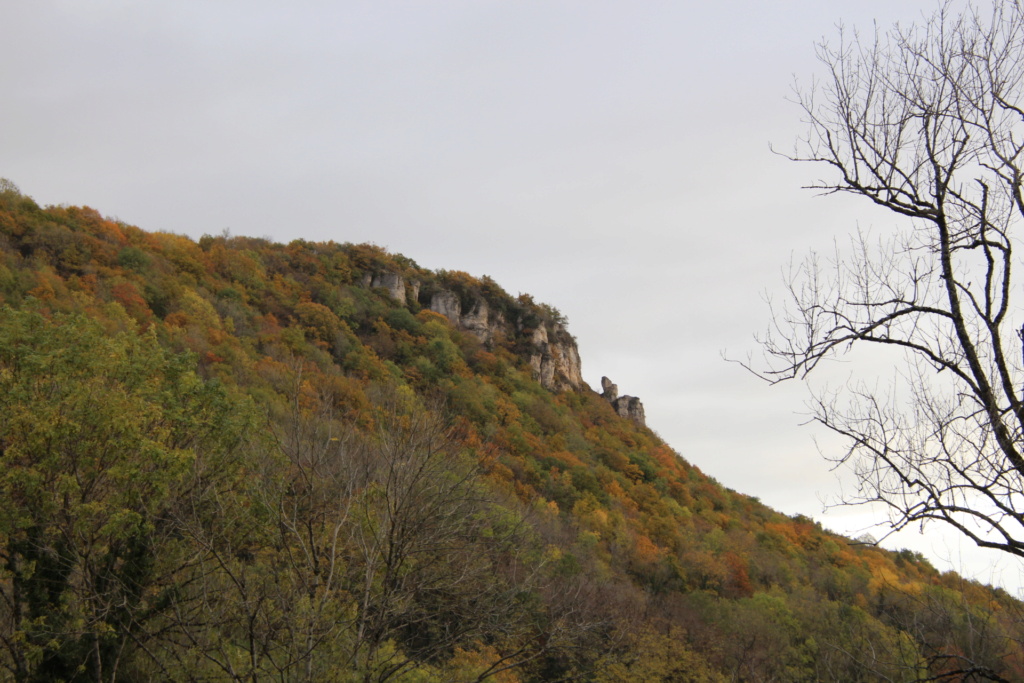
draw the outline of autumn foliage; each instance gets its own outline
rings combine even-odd
[[[198,241],[115,222],[88,208],[39,206],[7,183],[0,198],[0,680],[499,681],[798,681],[951,680],[1024,680],[1022,606],[1004,592],[937,571],[918,555],[856,544],[805,518],[789,518],[711,480],[646,429],[620,417],[593,391],[550,393],[538,383],[523,352],[534,326],[563,324],[556,311],[459,271],[432,272],[376,246],[207,236]],[[509,322],[512,333],[484,342],[429,309],[429,295],[443,288],[468,301],[483,298]],[[410,282],[404,302],[371,282],[385,272]]]

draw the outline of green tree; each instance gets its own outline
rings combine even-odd
[[[161,349],[154,335],[107,334],[98,323],[76,315],[46,319],[40,313],[0,309],[0,498],[5,502],[0,508],[0,663],[16,681],[90,680],[112,681],[123,675],[137,649],[154,637],[148,626],[169,606],[182,565],[190,560],[176,530],[173,511],[200,458],[208,460],[225,448],[232,406],[221,389],[194,376],[192,357],[172,355]]]
[[[599,659],[595,667],[594,683],[725,683],[726,677],[714,670],[702,656],[670,632],[662,632],[646,625],[637,633],[630,636],[621,651],[612,652]]]

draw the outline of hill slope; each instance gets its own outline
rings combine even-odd
[[[187,237],[141,230],[78,207],[42,207],[7,182],[0,193],[0,492],[7,504],[0,516],[0,669],[9,680],[699,681],[1015,680],[1023,680],[1021,605],[1002,592],[938,572],[917,554],[865,547],[720,486],[582,382],[574,340],[557,310],[460,271],[431,272],[374,246],[296,241],[286,245],[245,237]]]

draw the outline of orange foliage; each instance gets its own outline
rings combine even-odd
[[[634,512],[638,512],[638,508],[636,503],[615,479],[604,485],[604,489],[612,499],[621,504],[624,509]]]
[[[637,536],[634,542],[634,556],[643,563],[653,563],[660,559],[664,554],[664,550],[655,544],[650,538],[642,534]]]
[[[748,563],[746,559],[732,552],[725,553],[725,563],[729,570],[730,575],[725,587],[732,597],[749,597],[753,594],[754,590],[751,584],[748,573]]]
[[[59,293],[66,291],[63,279],[57,274],[50,271],[40,271],[37,275],[36,280],[38,284],[27,292],[32,296],[43,301],[49,301],[55,299]]]
[[[585,463],[572,453],[566,450],[559,450],[557,451],[553,451],[548,454],[548,457],[558,461],[562,466],[569,467],[586,467]]]
[[[219,363],[224,362],[224,358],[214,353],[215,352],[208,351],[203,356],[205,363],[209,364],[214,363]]]
[[[416,319],[425,324],[432,321],[447,325],[448,323],[448,318],[441,314],[428,309],[423,309],[415,315]]]
[[[188,324],[188,316],[179,311],[169,314],[165,317],[164,322],[169,326],[183,328]]]
[[[81,290],[93,295],[97,292],[98,279],[95,273],[90,273],[74,279]]]
[[[511,469],[499,462],[493,460],[488,462],[487,473],[496,480],[504,482],[512,482],[515,478],[514,472]]]
[[[659,444],[650,450],[651,457],[663,467],[666,472],[675,475],[685,474],[685,467],[681,459],[670,447],[665,444]]]
[[[794,545],[805,548],[817,546],[817,541],[815,535],[815,527],[811,523],[792,521],[777,523],[767,522],[764,526],[766,531],[773,532],[781,536]]]
[[[126,281],[114,285],[111,289],[111,297],[116,301],[122,305],[127,313],[138,321],[143,322],[148,321],[152,316],[152,312],[134,284]]]
[[[487,351],[480,349],[475,352],[471,360],[472,365],[480,372],[488,374],[493,374],[498,370],[500,362],[496,355]]]

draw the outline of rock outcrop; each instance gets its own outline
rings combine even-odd
[[[602,387],[602,397],[608,400],[618,415],[631,419],[640,426],[646,426],[644,409],[642,403],[637,397],[625,395],[620,397],[618,394],[618,387],[607,377],[602,377],[601,383]]]
[[[362,283],[364,287],[383,288],[387,290],[392,298],[401,303],[406,304],[406,284],[404,279],[400,274],[392,272],[381,272],[377,273],[364,273]],[[418,294],[419,284],[415,282],[414,289],[417,296]]]
[[[498,333],[503,331],[506,326],[504,319],[500,314],[493,315],[485,298],[480,297],[474,300],[474,304],[470,311],[462,315],[458,326],[472,334],[484,344],[490,344]]]
[[[554,391],[579,391],[587,387],[582,377],[580,356],[575,341],[562,325],[556,322],[549,323],[553,333],[549,334],[549,324],[543,321],[532,331],[513,328],[501,313],[493,311],[485,298],[478,296],[473,299],[473,306],[463,314],[461,298],[454,292],[447,290],[439,290],[430,297],[429,309],[446,316],[453,325],[473,335],[485,345],[493,343],[497,338],[510,338],[515,334],[529,333],[530,348],[528,359],[534,377],[547,389]]]
[[[531,337],[532,351],[529,361],[534,375],[545,388],[554,391],[580,390],[586,386],[582,378],[580,356],[575,342],[562,326],[555,324],[555,339],[551,339],[546,326],[542,325],[536,328]]]
[[[522,315],[515,314],[512,323],[480,293],[460,294],[449,289],[438,289],[429,293],[429,300],[422,301],[429,309],[446,317],[455,327],[472,335],[488,348],[501,340],[509,340],[518,344],[530,367],[534,376],[546,389],[557,392],[589,389],[582,377],[580,356],[574,339],[565,328],[562,320],[552,317],[531,302],[523,305],[530,314],[524,324]],[[365,287],[384,288],[394,300],[403,304],[420,301],[421,285],[419,281],[408,281],[396,271],[364,272],[360,283]]]
[[[498,333],[504,332],[507,326],[503,316],[499,313],[493,315],[485,298],[479,297],[475,298],[471,309],[463,314],[460,298],[453,292],[446,290],[442,290],[434,293],[431,297],[429,308],[433,311],[445,316],[457,327],[471,334],[484,344],[490,344]]]
[[[544,388],[554,392],[590,390],[582,377],[580,356],[575,340],[565,328],[565,320],[554,309],[533,303],[532,297],[524,296],[513,299],[499,289],[486,277],[484,286],[458,279],[450,283],[442,277],[422,293],[420,281],[406,278],[397,271],[383,269],[362,273],[361,286],[385,289],[395,301],[405,305],[422,305],[443,316],[456,328],[470,334],[490,351],[499,345],[513,351],[527,363],[533,376]],[[607,376],[601,379],[602,397],[608,401],[618,415],[629,419],[641,426],[646,426],[644,406],[637,397],[618,394],[618,388]]]
[[[434,293],[431,297],[429,305],[429,309],[444,316],[457,327],[461,325],[461,305],[460,300],[457,294],[451,291],[445,290],[441,290]]]

